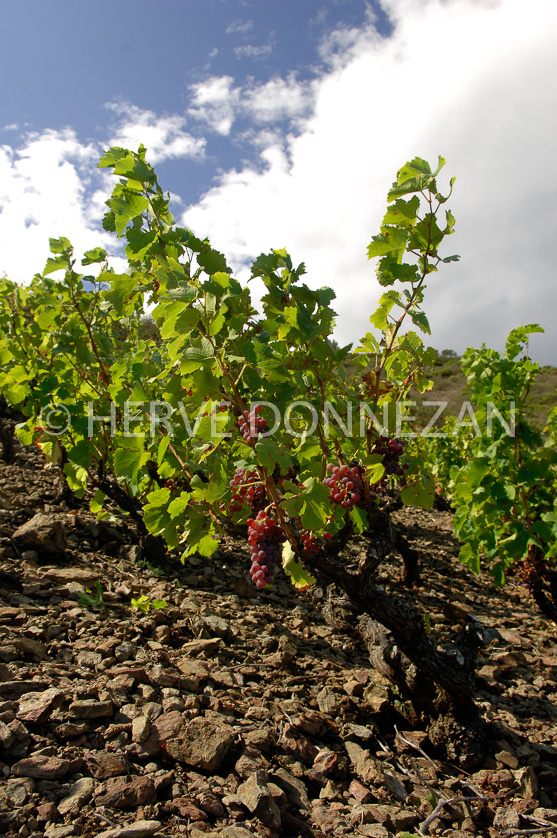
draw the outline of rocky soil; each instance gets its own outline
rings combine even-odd
[[[195,557],[164,578],[141,558],[133,529],[123,518],[99,522],[83,507],[69,509],[60,499],[59,475],[44,468],[38,450],[23,449],[12,466],[0,462],[0,834],[36,838],[177,836],[237,838],[287,836],[367,836],[385,838],[405,832],[445,836],[543,834],[557,832],[557,650],[554,625],[544,622],[522,588],[494,589],[487,577],[473,577],[456,559],[458,547],[451,535],[450,514],[409,509],[396,513],[397,522],[421,557],[422,586],[406,594],[421,605],[436,639],[445,643],[471,612],[498,631],[478,668],[478,701],[493,726],[493,755],[471,776],[440,760],[423,731],[411,727],[401,701],[371,668],[355,630],[334,628],[335,616],[321,588],[300,595],[282,578],[267,592],[257,593],[247,578],[248,551],[244,543],[225,541],[215,562]],[[401,562],[394,556],[381,584],[396,590]]]

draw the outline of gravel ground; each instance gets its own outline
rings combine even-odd
[[[44,467],[38,450],[20,448],[13,466],[0,462],[0,834],[55,838],[76,835],[115,838],[182,835],[233,838],[289,836],[366,836],[385,838],[405,832],[448,836],[532,834],[523,830],[557,831],[557,650],[554,625],[543,619],[523,588],[495,589],[487,577],[475,577],[457,561],[458,546],[451,534],[451,513],[406,509],[393,514],[397,525],[420,554],[422,585],[408,592],[398,585],[402,565],[396,556],[385,568],[382,584],[411,598],[427,614],[433,637],[444,644],[472,612],[498,635],[478,664],[477,700],[494,729],[493,753],[472,776],[437,758],[424,731],[411,727],[404,706],[371,666],[357,633],[332,627],[321,588],[298,594],[283,577],[269,591],[257,592],[248,578],[248,547],[226,538],[213,561],[194,557],[165,577],[155,573],[141,556],[133,528],[123,518],[99,522],[83,507],[73,511],[60,501],[59,475]],[[145,595],[147,612],[131,605]],[[159,598],[167,604],[158,610],[148,604]]]

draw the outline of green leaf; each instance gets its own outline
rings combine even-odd
[[[128,150],[120,147],[110,147],[100,159],[97,167],[100,168],[113,167],[117,161],[128,156],[129,152]]]
[[[279,446],[270,436],[259,440],[255,446],[257,463],[272,472],[277,464],[283,473],[293,464],[290,456],[285,449]]]
[[[54,259],[49,257],[43,270],[42,275],[45,276],[49,275],[49,274],[58,270],[66,270],[69,266],[68,260],[66,256],[60,256]]]
[[[218,550],[219,544],[211,535],[208,534],[204,536],[196,543],[195,550],[200,556],[206,557],[210,557]]]
[[[427,175],[432,175],[430,164],[424,159],[416,156],[413,160],[405,164],[397,173],[397,179],[400,184],[409,178],[410,178],[420,174]]]
[[[415,312],[410,311],[409,314],[411,319],[413,323],[419,327],[423,332],[427,334],[431,334],[430,324],[424,312]]]
[[[480,571],[480,559],[478,551],[474,550],[473,546],[469,543],[465,543],[460,550],[459,557],[460,561],[468,565],[474,573],[478,574]]]
[[[537,333],[543,333],[544,329],[539,324],[529,324],[529,325],[518,327],[510,332],[506,344],[506,356],[509,360],[513,360],[519,353],[526,350],[528,346],[528,338],[530,334]]]
[[[148,613],[150,607],[150,603],[149,598],[145,595],[143,595],[138,598],[131,598],[131,604],[132,608]]]
[[[130,153],[116,161],[114,167],[114,173],[142,183],[151,183],[156,179],[152,167],[143,160]]]
[[[157,240],[158,233],[156,230],[150,231],[145,231],[133,227],[126,230],[126,237],[128,241],[128,245],[125,249],[126,254],[130,260],[141,260],[152,247],[153,243]]]
[[[491,470],[491,464],[477,460],[475,460],[470,463],[467,472],[466,482],[469,487],[473,489],[480,485],[485,476],[489,474]]]
[[[406,227],[414,225],[419,210],[420,202],[418,196],[415,196],[408,201],[402,199],[396,200],[394,204],[388,208],[383,220],[383,225],[400,225]]]
[[[301,563],[297,558],[289,542],[286,542],[283,547],[282,556],[282,564],[284,572],[291,578],[292,583],[297,589],[303,591],[318,581],[307,571],[306,571]]]
[[[101,490],[97,489],[95,492],[93,497],[90,502],[89,506],[92,513],[97,514],[102,510],[106,496]]]
[[[114,466],[117,476],[122,478],[134,486],[138,484],[139,469],[146,463],[149,458],[149,453],[138,449],[118,448],[114,455]]]
[[[369,259],[379,256],[383,256],[391,253],[395,251],[400,253],[404,251],[408,238],[408,230],[386,226],[381,228],[381,235],[372,237],[372,241],[368,247],[367,251]]]
[[[368,525],[366,510],[362,510],[355,506],[350,512],[350,517],[353,523],[355,531],[360,534],[366,530]]]
[[[184,360],[189,361],[203,361],[214,358],[214,352],[210,342],[206,338],[202,337],[191,342],[191,345],[184,350],[183,355]]]
[[[415,483],[411,484],[404,489],[401,495],[402,500],[406,505],[428,509],[432,509],[434,500],[435,486],[434,481],[431,475],[423,474],[420,480]]]
[[[49,238],[49,248],[52,253],[57,253],[61,254],[63,253],[72,251],[72,247],[71,243],[69,239],[65,237],[61,237],[57,239],[53,238]]]
[[[197,261],[200,266],[207,274],[212,275],[221,272],[231,272],[227,265],[225,256],[216,250],[209,248],[210,249],[204,250],[197,255]]]
[[[138,217],[148,209],[149,203],[146,197],[130,190],[123,189],[120,194],[112,197],[108,202],[109,206],[115,212],[114,219],[115,230],[120,237],[129,222],[133,219]]]
[[[330,489],[315,478],[312,477],[304,481],[305,492],[304,490],[302,497],[304,504],[300,517],[305,528],[312,530],[319,530],[325,525],[330,511]]]
[[[107,256],[106,252],[101,246],[96,248],[85,252],[84,257],[81,261],[81,264],[84,266],[91,264],[105,261]]]
[[[419,270],[418,266],[404,263],[399,263],[398,259],[392,256],[385,256],[379,262],[376,269],[376,275],[380,284],[383,286],[393,285],[396,280],[403,282],[415,282],[419,277]]]

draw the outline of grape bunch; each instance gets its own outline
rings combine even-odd
[[[309,532],[304,532],[301,534],[301,538],[303,546],[303,551],[308,554],[313,555],[317,554],[321,549],[318,539]]]
[[[221,511],[230,514],[241,512],[245,503],[252,512],[256,511],[265,503],[265,490],[256,471],[249,471],[246,469],[237,469],[232,479],[229,484],[232,491],[229,503],[223,503],[219,506]]]
[[[537,561],[526,558],[521,563],[518,568],[518,575],[520,580],[519,584],[527,588],[531,594],[533,593],[536,585],[540,580],[540,576],[543,576],[543,562]]]
[[[251,577],[257,588],[262,589],[272,583],[276,564],[281,559],[282,544],[285,539],[284,535],[277,521],[269,516],[262,509],[256,517],[248,520],[248,543],[250,547],[252,556],[252,564],[250,570]]]
[[[259,415],[262,409],[262,405],[256,405],[251,412],[244,411],[238,420],[238,426],[243,439],[246,441],[257,439],[259,434],[269,431],[267,420],[263,418]]]
[[[330,499],[347,509],[351,508],[359,502],[363,496],[363,484],[358,467],[350,467],[347,465],[336,466],[330,462],[326,467],[329,476],[322,482],[330,488]]]
[[[404,473],[404,469],[408,467],[407,464],[400,464],[399,460],[404,451],[405,443],[404,441],[382,435],[375,443],[372,454],[378,454],[383,456],[383,464],[385,468],[385,474],[388,476],[402,476]]]

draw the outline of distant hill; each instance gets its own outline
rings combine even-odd
[[[471,395],[466,379],[460,368],[460,357],[450,349],[439,352],[437,361],[428,371],[429,376],[434,380],[434,388],[422,396],[415,394],[416,400],[447,401],[448,405],[443,415],[453,414],[458,417],[463,401],[470,401]],[[528,398],[526,413],[527,420],[538,430],[542,430],[545,425],[550,410],[557,402],[557,367],[545,366],[540,369]],[[421,418],[427,412],[423,411],[417,411],[417,415]],[[429,408],[426,416],[431,417],[433,408]]]
[[[424,402],[447,401],[447,406],[435,424],[435,429],[440,429],[448,415],[459,416],[463,402],[471,402],[471,392],[460,366],[460,357],[452,350],[443,350],[438,353],[436,363],[425,371],[434,382],[433,389],[421,395],[412,390],[408,399],[417,403],[416,407],[408,410],[415,418],[416,431],[422,429],[434,415],[436,407],[423,407]],[[551,408],[557,404],[557,368],[552,366],[544,366],[540,370],[528,398],[526,413],[526,419],[539,431],[544,428]],[[357,374],[356,366],[351,365],[349,355],[345,365],[348,376]],[[462,421],[466,422],[466,415]]]

